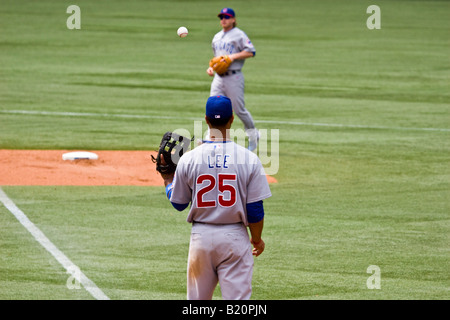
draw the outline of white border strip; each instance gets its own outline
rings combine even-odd
[[[55,246],[35,224],[31,222],[28,218],[14,203],[4,192],[0,186],[0,201],[17,219],[31,234],[49,253],[53,255],[56,260],[70,273],[70,270],[79,269],[68,257]],[[93,297],[98,300],[109,300],[109,298],[81,271],[76,273],[72,276],[77,280],[78,280]]]
[[[262,123],[284,125],[311,126],[344,128],[367,129],[390,130],[417,131],[450,132],[450,129],[444,128],[429,128],[407,127],[370,126],[366,125],[339,124],[327,123],[313,123],[293,121],[263,120],[255,120],[254,123]],[[41,111],[23,110],[0,110],[0,113],[7,114],[43,115],[46,116],[58,116],[81,117],[97,117],[120,118],[150,119],[174,119],[174,117],[154,115],[143,115],[121,114],[93,113],[60,112]],[[196,121],[197,120],[202,120],[202,118],[193,118],[185,117],[179,119]]]

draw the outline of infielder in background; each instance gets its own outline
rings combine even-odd
[[[207,74],[214,77],[211,85],[210,96],[224,95],[231,99],[234,112],[242,121],[249,140],[248,149],[251,151],[256,150],[259,139],[259,133],[255,126],[253,119],[249,111],[245,108],[244,95],[244,77],[242,71],[245,59],[255,56],[256,52],[252,43],[246,34],[240,29],[236,27],[236,23],[235,12],[230,8],[223,8],[219,14],[220,22],[222,30],[215,35],[212,42],[213,53],[215,57],[223,57],[229,64],[224,73],[218,74],[211,65],[207,70]]]
[[[272,195],[261,163],[257,155],[230,140],[229,130],[234,119],[231,100],[223,96],[214,96],[207,99],[205,119],[210,129],[210,139],[194,149],[182,155],[178,162],[174,174],[162,174],[166,187],[166,193],[173,206],[180,211],[191,205],[187,220],[192,226],[188,261],[187,282],[187,299],[211,300],[216,286],[219,281],[223,300],[241,299],[250,299],[252,290],[251,286],[254,262],[252,255],[259,256],[264,250],[265,244],[261,237],[263,228],[264,218],[263,200]],[[250,231],[251,240],[248,236],[247,225]]]

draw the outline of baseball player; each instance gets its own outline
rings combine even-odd
[[[252,290],[253,255],[258,256],[264,251],[265,244],[261,237],[264,221],[263,200],[272,195],[261,163],[256,154],[230,140],[229,130],[234,119],[231,100],[223,96],[213,96],[207,99],[205,119],[210,129],[210,139],[194,149],[184,154],[179,160],[174,173],[162,174],[165,183],[167,196],[177,210],[182,211],[191,204],[187,219],[192,225],[188,260],[187,281],[187,299],[192,300],[211,300],[216,286],[219,281],[223,299],[227,300],[240,299],[245,300],[250,298]],[[246,228],[250,230],[251,240]]]
[[[251,151],[256,150],[259,139],[259,133],[255,126],[253,119],[249,111],[245,108],[244,95],[244,77],[242,71],[245,59],[255,56],[256,52],[252,43],[246,34],[240,29],[236,27],[236,21],[234,9],[228,8],[223,8],[218,15],[222,30],[215,35],[212,41],[212,47],[214,56],[220,58],[227,63],[226,68],[219,71],[215,69],[214,63],[210,63],[210,67],[206,71],[209,76],[214,76],[211,86],[210,92],[210,96],[225,95],[231,99],[234,112],[242,121],[249,140],[248,149]]]

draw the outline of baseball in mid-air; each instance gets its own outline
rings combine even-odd
[[[179,27],[177,31],[178,36],[182,38],[186,37],[188,34],[188,29],[186,27],[182,26],[183,27]]]

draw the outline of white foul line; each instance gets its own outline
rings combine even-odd
[[[362,125],[346,124],[324,123],[313,123],[294,121],[270,120],[254,120],[255,123],[262,123],[284,125],[309,126],[342,128],[361,129],[395,130],[406,131],[425,131],[446,132],[450,132],[450,129],[446,128],[431,128],[409,127],[398,127],[380,126]],[[175,119],[169,116],[149,115],[118,114],[98,113],[74,112],[61,112],[43,111],[21,110],[0,110],[0,113],[9,114],[41,115],[46,116],[56,116],[79,117],[96,117],[119,118],[151,119]],[[183,117],[182,120],[190,120],[194,121],[203,119],[201,118]]]
[[[69,272],[74,269],[79,270],[79,268],[45,236],[45,234],[32,222],[28,218],[15,204],[4,192],[0,187],[0,201],[17,219],[31,234],[49,253],[53,255],[56,260]],[[82,284],[87,291],[97,300],[109,300],[109,298],[81,271],[75,273],[73,277]]]

